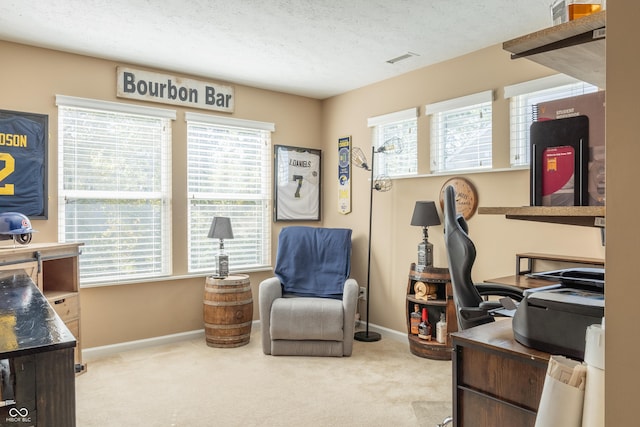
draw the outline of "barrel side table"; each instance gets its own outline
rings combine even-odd
[[[207,346],[225,348],[238,347],[249,343],[253,313],[253,301],[249,275],[231,275],[224,278],[207,277],[204,292],[203,315]]]

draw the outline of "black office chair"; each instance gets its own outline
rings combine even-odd
[[[523,297],[521,289],[513,286],[487,283],[474,284],[471,276],[471,272],[476,256],[476,249],[468,234],[468,226],[463,216],[456,213],[455,202],[455,190],[451,185],[445,189],[444,202],[445,230],[445,241],[453,292],[454,303],[456,308],[458,324],[458,329],[462,330],[494,321],[494,315],[500,315],[499,310],[504,308],[500,301],[486,299],[491,296],[508,297],[516,301],[521,301]]]

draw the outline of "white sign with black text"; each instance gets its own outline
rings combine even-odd
[[[169,75],[133,69],[124,67],[117,67],[117,96],[120,97],[160,103],[187,106],[211,110],[229,112],[234,112],[234,87]]]

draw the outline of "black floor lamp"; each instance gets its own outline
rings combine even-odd
[[[370,200],[369,207],[369,223],[368,246],[366,306],[367,317],[365,331],[359,331],[354,334],[354,339],[365,342],[372,342],[381,340],[381,334],[369,330],[369,325],[370,313],[369,309],[371,296],[370,291],[371,261],[371,251],[373,191],[385,192],[390,190],[392,186],[391,180],[387,177],[381,176],[374,179],[373,172],[373,164],[376,153],[389,153],[393,151],[398,153],[402,150],[399,144],[393,144],[394,140],[390,140],[378,148],[372,147],[372,165],[368,165],[366,157],[363,152],[359,147],[354,147],[352,151],[352,160],[356,166],[371,172]]]

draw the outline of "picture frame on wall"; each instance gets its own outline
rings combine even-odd
[[[584,206],[589,204],[587,180],[589,154],[589,122],[588,117],[582,115],[567,118],[537,121],[532,124],[530,129],[532,162],[530,170],[531,194],[531,206]]]
[[[48,115],[35,113],[4,110],[0,110],[0,212],[19,212],[33,219],[48,219],[48,182],[47,178],[48,152]]]
[[[321,150],[308,148],[280,145],[274,145],[274,221],[319,221],[321,217]]]

